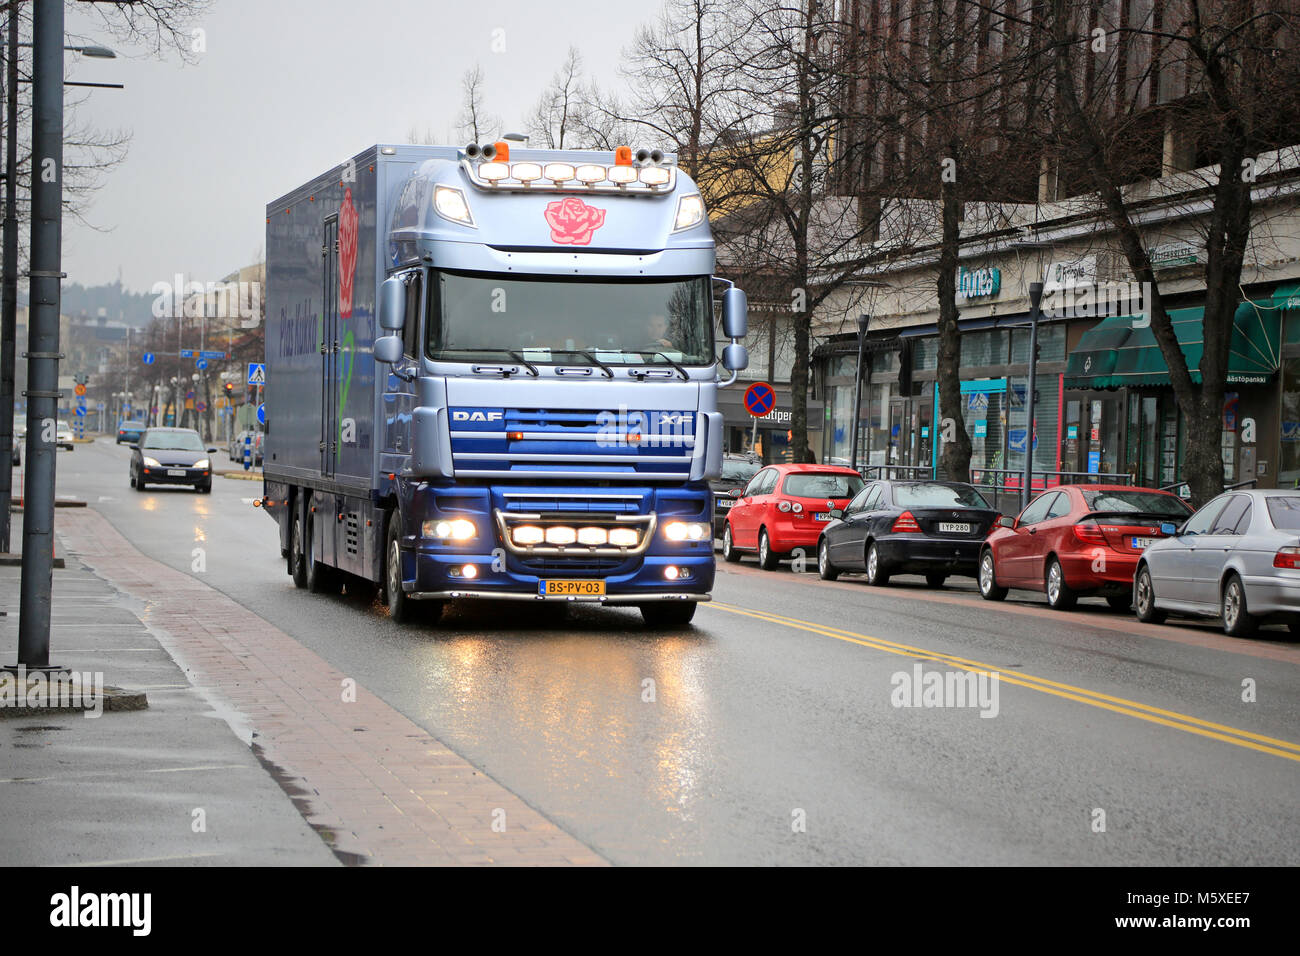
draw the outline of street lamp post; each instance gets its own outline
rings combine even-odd
[[[1044,286],[1042,282],[1034,282],[1029,285],[1030,311],[1030,331],[1028,377],[1026,399],[1027,419],[1025,443],[1024,487],[1022,491],[1021,509],[1026,506],[1032,494],[1032,486],[1034,439],[1035,432],[1034,423],[1036,400],[1037,334],[1041,302]]]
[[[861,402],[862,368],[866,334],[868,330],[871,316],[867,314],[861,314],[857,319],[858,341],[857,359],[855,369],[855,385],[853,411],[851,424],[852,430],[851,443],[850,466],[859,471],[858,464],[859,432]]]

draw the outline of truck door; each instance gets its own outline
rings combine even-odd
[[[324,220],[324,232],[322,250],[323,269],[322,332],[320,347],[322,362],[322,395],[320,448],[322,476],[334,476],[335,444],[338,427],[338,392],[337,355],[339,295],[338,282],[338,216],[332,215]]]

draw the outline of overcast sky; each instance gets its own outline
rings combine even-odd
[[[631,43],[636,26],[657,14],[657,4],[567,0],[561,3],[420,0],[216,0],[202,22],[207,48],[191,66],[172,58],[79,59],[70,65],[69,79],[125,83],[126,90],[93,90],[80,109],[102,128],[127,128],[133,133],[128,155],[95,196],[87,218],[103,232],[65,221],[63,263],[69,281],[88,285],[114,281],[120,271],[125,286],[140,293],[180,272],[197,281],[213,281],[254,260],[263,247],[266,203],[374,142],[405,142],[412,126],[441,140],[455,131],[464,72],[478,62],[486,73],[486,105],[511,130],[518,129],[573,43],[583,54],[587,75],[615,85],[620,51]],[[73,11],[68,18],[67,31],[96,39],[86,17]],[[503,29],[505,52],[492,51],[496,29]]]

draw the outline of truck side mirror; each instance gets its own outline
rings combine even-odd
[[[724,346],[722,357],[723,367],[729,371],[739,371],[745,369],[748,363],[748,354],[745,346],[734,344]]]
[[[376,338],[374,344],[374,359],[387,364],[395,364],[402,359],[404,352],[403,340],[397,335],[388,335]]]
[[[404,328],[405,312],[406,288],[404,280],[400,277],[395,276],[387,279],[382,283],[380,293],[379,320],[381,328],[391,331],[400,331]],[[378,359],[378,348],[375,355]]]
[[[724,335],[731,339],[743,339],[747,334],[747,297],[744,291],[733,286],[725,291],[722,298],[722,324]],[[734,366],[727,365],[728,370]]]

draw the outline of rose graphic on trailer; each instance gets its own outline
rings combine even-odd
[[[545,211],[545,219],[551,227],[551,238],[556,244],[587,245],[591,242],[593,232],[605,223],[606,210],[586,204],[581,198],[571,197],[549,203]]]
[[[355,269],[357,256],[358,224],[358,212],[352,201],[351,191],[348,187],[339,211],[338,236],[339,270],[339,314],[342,319],[350,318],[352,313]]]

